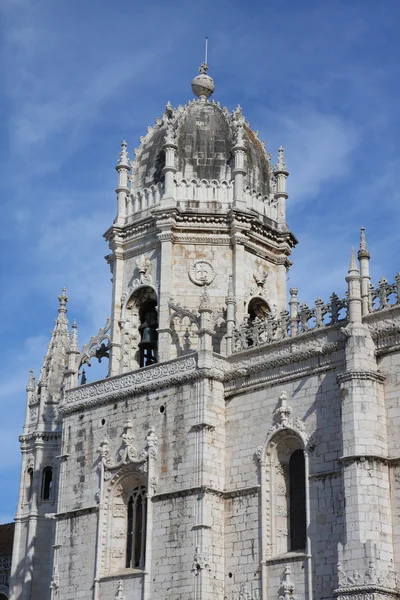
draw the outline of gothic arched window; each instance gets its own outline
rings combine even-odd
[[[268,485],[269,493],[267,497],[266,518],[266,537],[267,558],[271,558],[291,552],[305,552],[307,547],[306,470],[306,465],[303,441],[294,432],[287,430],[282,430],[271,439],[266,452],[266,465],[267,479],[263,485]]]
[[[140,340],[139,344],[140,356],[140,367],[148,366],[157,362],[157,347],[158,335],[157,331],[158,325],[158,317],[156,308],[157,304],[155,300],[149,300],[140,307],[139,314],[140,326],[139,324]]]
[[[127,533],[126,556],[126,568],[134,568],[143,569],[145,561],[146,529],[146,494],[144,486],[139,486],[134,489],[129,498],[127,506]]]
[[[52,467],[45,467],[43,471],[42,480],[42,500],[51,500],[52,495],[53,479],[53,471]]]
[[[289,461],[289,500],[290,550],[293,551],[304,550],[306,547],[307,536],[306,517],[306,500],[305,477],[305,461],[303,449],[297,449],[291,455]]]

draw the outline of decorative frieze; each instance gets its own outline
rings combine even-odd
[[[196,375],[196,355],[165,363],[153,365],[129,374],[114,377],[66,391],[60,411],[65,414],[117,398],[136,395],[149,390],[154,390],[185,381]]]
[[[339,588],[353,588],[356,586],[369,586],[374,585],[389,589],[398,589],[400,581],[398,574],[394,571],[382,570],[376,567],[375,561],[371,559],[369,562],[368,568],[362,572],[355,570],[349,572],[344,570],[340,562],[337,564],[337,568],[339,583]]]

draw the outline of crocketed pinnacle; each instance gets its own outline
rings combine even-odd
[[[287,172],[287,168],[285,159],[284,150],[283,146],[280,146],[278,150],[278,158],[277,163],[275,169],[275,173],[278,172]]]
[[[78,347],[78,343],[77,326],[76,320],[74,320],[72,326],[72,331],[70,341],[70,351],[74,351],[77,352],[79,351]]]
[[[126,141],[124,139],[121,144],[121,148],[119,156],[119,159],[117,167],[118,169],[118,166],[125,167],[129,167],[129,160]]]
[[[68,328],[67,309],[68,295],[67,297],[66,288],[63,287],[60,295],[58,296],[59,304],[58,314],[45,357],[40,376],[39,383],[47,386],[50,396],[59,394],[60,387],[66,365],[66,353],[69,347],[70,341],[70,336]]]
[[[359,260],[363,258],[370,258],[370,254],[367,247],[366,237],[365,232],[365,228],[361,226],[360,239],[360,247],[358,253],[358,258]]]

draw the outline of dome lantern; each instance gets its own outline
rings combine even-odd
[[[192,80],[191,85],[193,93],[200,99],[198,100],[205,102],[213,93],[215,89],[215,85],[213,79],[207,74],[208,66],[206,62],[203,62],[199,68],[199,74]]]

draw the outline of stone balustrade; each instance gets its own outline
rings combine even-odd
[[[383,277],[380,280],[376,289],[371,283],[370,288],[370,312],[387,308],[391,306],[400,304],[400,272],[395,277],[395,282],[391,284]]]
[[[174,197],[178,207],[184,210],[188,209],[199,208],[201,204],[206,205],[208,210],[211,203],[217,203],[220,210],[226,211],[232,206],[234,197],[234,181],[229,181],[186,179],[174,179]],[[164,192],[164,183],[160,182],[136,192],[131,191],[126,203],[126,216],[129,221],[152,208],[159,205]],[[277,202],[273,195],[269,196],[264,195],[247,186],[244,191],[244,198],[248,209],[254,211],[275,221],[277,220]]]
[[[324,303],[319,297],[316,301],[314,307],[310,307],[304,302],[300,304],[297,297],[298,290],[292,287],[290,291],[291,298],[289,303],[291,311],[283,310],[277,315],[269,314],[265,320],[255,319],[250,322],[250,317],[246,316],[242,324],[234,329],[233,336],[233,352],[238,352],[267,343],[295,336],[313,329],[338,324],[347,320],[347,299],[341,299],[333,292],[328,303]]]

